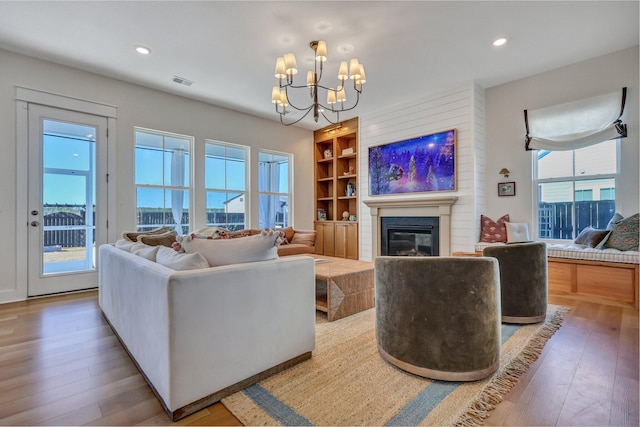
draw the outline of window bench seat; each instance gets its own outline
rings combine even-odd
[[[548,266],[548,287],[550,292],[585,295],[608,298],[631,306],[639,310],[639,277],[640,251],[621,251],[614,249],[602,249],[586,248],[579,245],[547,244]],[[484,247],[492,245],[500,245],[504,243],[478,243],[475,247],[476,254],[481,255]]]

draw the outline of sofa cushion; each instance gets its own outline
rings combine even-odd
[[[601,246],[601,245],[611,232],[610,230],[603,230],[595,229],[591,227],[585,227],[579,234],[573,243],[584,245],[591,248],[597,248]]]
[[[122,239],[118,239],[115,243],[115,247],[119,249],[123,250],[127,252],[131,252],[131,248],[138,243],[137,241],[133,242],[123,238]]]
[[[306,254],[315,254],[315,246],[311,246],[304,244],[289,244],[285,245],[281,245],[277,251],[279,256],[284,256]]]
[[[162,245],[162,246],[171,247],[176,241],[177,233],[175,230],[163,234],[145,235],[138,236],[138,241],[147,245],[153,246],[157,246]]]
[[[606,229],[611,230],[611,233],[605,241],[603,247],[616,249],[624,251],[628,250],[639,251],[639,222],[640,214],[637,213],[629,217],[625,218],[620,214],[616,213],[609,223]]]
[[[162,226],[148,231],[137,232],[139,231],[130,231],[122,233],[122,238],[129,241],[136,242],[139,235],[145,235],[162,234],[169,231],[166,226]]]
[[[132,254],[140,256],[151,261],[156,261],[156,255],[158,251],[158,246],[153,246],[147,245],[143,243],[138,242],[133,244],[130,251]]]
[[[527,242],[531,241],[528,228],[528,224],[524,223],[519,223],[505,222],[505,226],[507,237],[507,243],[516,243]]]
[[[217,266],[276,259],[278,256],[277,249],[279,233],[275,232],[261,232],[263,233],[243,238],[235,239],[200,239],[187,236],[182,239],[181,245],[186,253],[200,253],[206,260],[211,267]]]
[[[314,246],[315,244],[316,235],[315,232],[296,232],[293,237],[289,242],[291,244],[300,244],[310,246]]]
[[[177,252],[171,248],[168,248],[164,246],[157,247],[156,262],[169,268],[176,270],[190,270],[208,268],[209,265],[205,258],[199,253],[192,253],[190,254]]]
[[[481,237],[480,241],[490,243],[503,242],[507,242],[507,235],[505,223],[509,221],[509,214],[506,214],[495,221],[485,215],[481,215]]]

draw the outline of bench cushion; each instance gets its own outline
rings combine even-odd
[[[575,244],[551,244],[547,243],[547,253],[548,257],[563,258],[594,261],[613,262],[617,263],[640,264],[640,252],[636,251],[622,251],[615,249],[604,249],[590,248],[583,245]],[[481,242],[475,245],[475,252],[482,252],[485,247],[497,245],[504,245],[504,243],[488,243]]]

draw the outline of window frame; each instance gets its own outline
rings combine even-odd
[[[574,175],[549,178],[538,178],[538,156],[539,150],[533,150],[531,159],[532,163],[532,192],[533,198],[532,213],[533,235],[536,239],[553,243],[565,243],[569,241],[573,241],[579,232],[576,226],[575,203],[576,203],[575,184],[582,181],[588,181],[604,179],[614,179],[614,190],[619,187],[621,171],[621,140],[618,138],[602,142],[614,141],[616,152],[616,171],[613,173],[586,175],[575,176],[575,150],[589,148],[585,147],[574,150],[565,150],[572,152],[572,170]],[[540,202],[540,184],[553,183],[565,183],[570,181],[573,185],[573,190],[571,191],[573,207],[572,224],[575,236],[571,239],[557,239],[544,237],[540,237],[540,218],[539,216],[540,210],[539,206]],[[614,191],[615,196],[614,201],[617,212],[619,209],[619,201],[617,198],[617,191]]]
[[[258,202],[257,206],[258,218],[258,226],[261,228],[266,228],[271,226],[269,225],[260,226],[260,196],[265,195],[273,196],[286,195],[288,198],[288,223],[285,228],[290,226],[293,227],[294,221],[293,199],[294,197],[293,187],[294,181],[294,154],[292,153],[283,152],[266,149],[258,149],[257,162],[258,160],[258,171],[257,184]],[[288,159],[288,193],[272,192],[260,191],[260,178],[259,174],[260,156],[261,153],[272,155],[287,157]]]
[[[154,129],[146,128],[138,126],[134,126],[133,131],[134,155],[133,165],[134,169],[133,178],[134,183],[135,213],[135,218],[136,230],[140,227],[138,220],[138,190],[142,188],[147,189],[177,190],[186,191],[189,199],[188,208],[188,224],[180,224],[184,227],[185,225],[189,231],[193,228],[194,216],[194,158],[195,138],[192,136]],[[163,137],[163,145],[162,152],[165,153],[164,140],[166,138],[184,139],[188,141],[189,147],[189,159],[188,164],[189,170],[187,175],[189,182],[189,186],[180,186],[149,184],[139,184],[136,179],[137,161],[137,133],[145,133]],[[157,224],[157,226],[163,225],[175,228],[175,224],[166,224],[166,219],[164,224]],[[162,163],[163,170],[162,174],[164,182],[165,175],[164,168],[164,160]],[[165,201],[166,195],[163,199]]]
[[[242,228],[250,228],[251,220],[251,205],[250,201],[251,195],[250,189],[251,185],[250,177],[251,151],[251,147],[239,144],[210,139],[205,139],[204,152],[203,170],[205,178],[203,185],[205,197],[204,201],[205,211],[205,223],[207,227],[215,225],[209,223],[207,213],[207,196],[209,192],[219,193],[240,192],[244,194],[244,224]],[[231,148],[244,151],[245,155],[244,163],[245,175],[244,190],[226,189],[226,173],[225,176],[225,188],[207,187],[206,178],[207,168],[206,164],[207,152],[207,145],[215,145],[227,148]],[[223,228],[228,228],[228,220],[227,222]],[[225,154],[225,159],[227,158]]]

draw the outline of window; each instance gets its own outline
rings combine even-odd
[[[259,192],[259,228],[284,228],[290,225],[291,221],[289,207],[292,199],[290,182],[291,178],[290,172],[293,161],[293,155],[284,153],[276,153],[264,151],[259,151],[259,156],[258,160],[259,166],[258,186]]]
[[[173,228],[180,234],[184,234],[188,231],[190,223],[190,155],[193,144],[193,137],[145,129],[135,128],[135,175],[137,218],[137,226],[139,231],[148,230],[163,225]]]
[[[618,170],[618,141],[611,140],[602,143],[571,151],[555,151],[541,150],[536,153],[534,170],[538,173],[533,185],[537,186],[538,206],[538,234],[539,238],[562,239],[574,239],[581,230],[588,226],[604,229],[615,212],[615,189]]]
[[[615,200],[615,188],[601,188],[600,191],[600,200]]]
[[[207,225],[222,227],[233,231],[245,228],[247,207],[247,161],[249,153],[249,147],[207,140],[205,144],[205,177]]]

